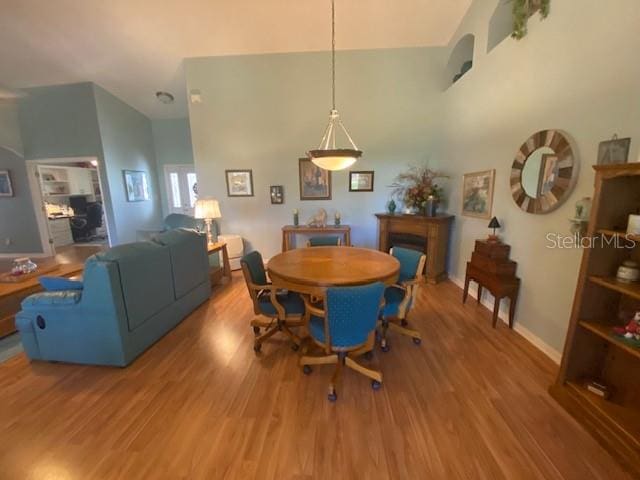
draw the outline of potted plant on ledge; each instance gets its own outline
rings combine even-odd
[[[399,174],[394,180],[392,187],[392,196],[401,200],[405,207],[409,209],[414,213],[429,216],[435,216],[439,205],[443,198],[444,193],[442,188],[435,180],[448,178],[448,176],[424,166],[414,166],[405,172]]]

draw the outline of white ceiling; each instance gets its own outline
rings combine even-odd
[[[330,0],[10,0],[0,0],[0,84],[16,88],[86,81],[94,81],[153,119],[185,116],[187,111],[182,59],[191,57],[286,52],[322,51],[330,47]],[[445,45],[451,38],[472,0],[336,0],[336,17],[338,49],[363,49]],[[167,90],[175,95],[176,103],[164,106],[154,98],[156,90]]]

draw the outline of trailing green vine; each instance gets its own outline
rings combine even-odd
[[[550,9],[550,0],[513,0],[513,7],[512,11],[513,15],[513,31],[511,36],[516,39],[522,39],[527,33],[527,25],[529,17],[539,9],[541,18],[545,18],[549,15]]]

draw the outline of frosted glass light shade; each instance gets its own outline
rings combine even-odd
[[[221,218],[221,214],[218,201],[212,198],[201,198],[196,201],[195,206],[195,217],[199,219],[208,219]]]
[[[354,156],[343,156],[331,155],[333,156],[312,157],[311,159],[314,164],[323,169],[328,170],[335,171],[342,170],[348,168],[354,164],[358,159]]]

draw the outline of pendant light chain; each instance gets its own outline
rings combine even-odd
[[[336,110],[336,73],[335,50],[335,44],[336,46],[335,37],[335,0],[332,0],[332,104],[333,110]]]

